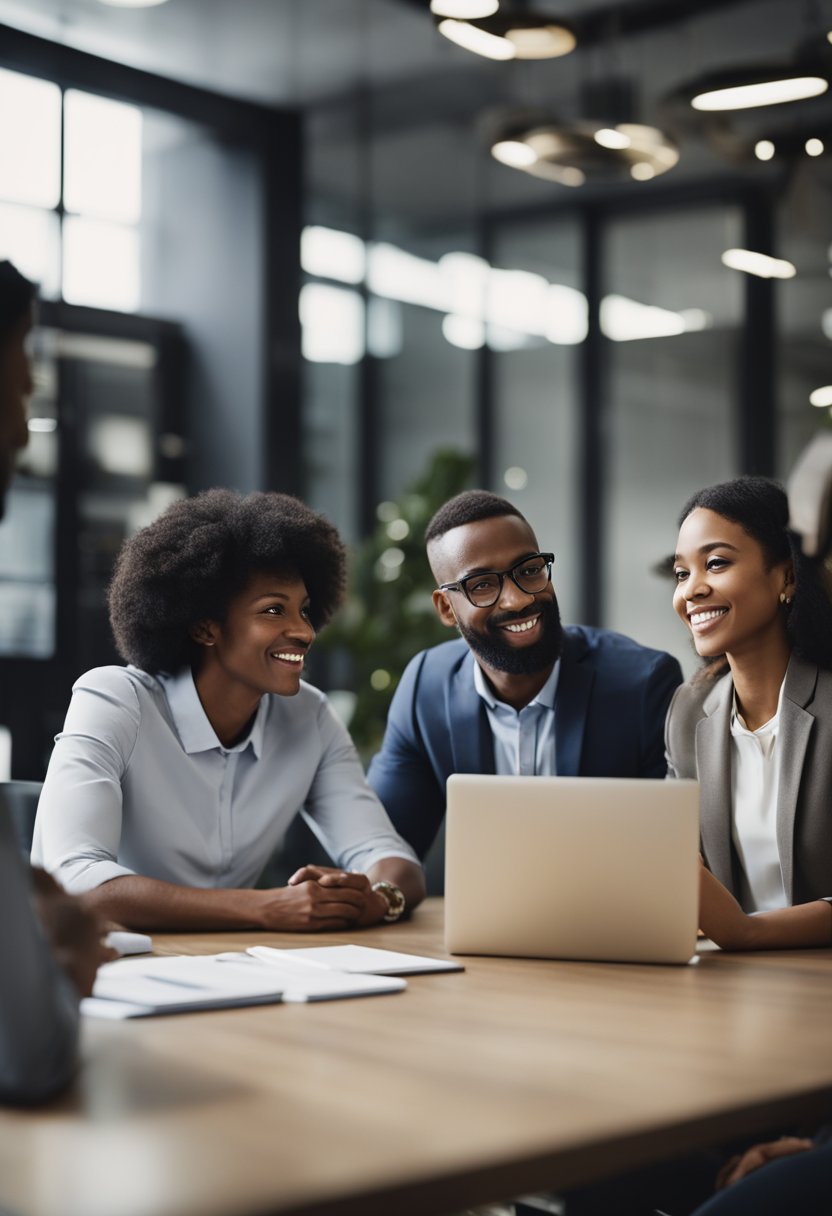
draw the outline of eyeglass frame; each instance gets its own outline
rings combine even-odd
[[[506,577],[508,577],[523,594],[533,596],[540,593],[551,581],[551,572],[555,557],[554,553],[544,552],[537,552],[529,555],[521,559],[509,569],[504,571],[489,570],[479,571],[466,576],[456,581],[439,585],[438,590],[443,592],[454,591],[461,592],[472,606],[476,608],[484,608],[493,607],[499,600],[502,594]],[[543,563],[547,568],[547,577],[546,581],[539,591],[528,591],[520,584],[515,576],[515,570],[536,558],[543,559]],[[500,581],[495,598],[489,604],[477,604],[472,600],[465,584],[472,580],[494,574]]]

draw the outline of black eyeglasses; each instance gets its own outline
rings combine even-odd
[[[444,592],[453,591],[461,591],[473,606],[482,608],[494,605],[501,595],[505,578],[509,577],[520,590],[527,594],[534,594],[543,590],[549,582],[554,558],[554,553],[537,553],[524,558],[509,570],[501,572],[489,571],[473,574],[454,582],[440,585],[439,590]]]

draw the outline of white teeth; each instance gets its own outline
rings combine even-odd
[[[288,661],[299,664],[303,663],[304,656],[303,654],[291,653],[272,653],[271,657]]]
[[[720,608],[711,610],[693,613],[689,618],[691,626],[704,623],[725,614],[728,608]]]
[[[524,632],[530,630],[538,621],[539,617],[535,617],[521,623],[507,625],[505,628],[509,631],[516,633]]]

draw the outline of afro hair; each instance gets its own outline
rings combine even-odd
[[[151,674],[176,672],[196,661],[200,650],[190,635],[196,623],[208,619],[224,622],[230,602],[256,574],[265,573],[299,575],[310,596],[310,620],[316,630],[322,628],[343,600],[346,582],[345,548],[334,526],[291,495],[257,492],[244,496],[226,489],[213,489],[171,505],[158,519],[125,542],[118,557],[108,596],[110,620],[117,648],[124,659]]]

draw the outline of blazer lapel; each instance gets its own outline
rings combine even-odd
[[[582,641],[566,633],[556,693],[555,716],[556,771],[559,776],[578,776],[588,708],[595,675],[591,666],[582,663],[586,648]]]
[[[493,774],[495,770],[493,739],[484,705],[474,686],[473,673],[473,658],[469,652],[451,678],[447,696],[448,723],[453,759],[453,771],[464,773],[476,773]]]
[[[806,752],[815,717],[803,707],[813,698],[817,677],[817,667],[792,657],[788,666],[781,708],[781,753],[779,786],[777,798],[777,842],[785,893],[789,904],[794,901],[794,831],[800,786]]]
[[[711,871],[729,890],[736,894],[731,829],[731,750],[730,718],[732,705],[733,681],[728,677],[722,679],[704,701],[703,708],[706,715],[697,723],[695,741],[697,767],[700,783],[700,830],[703,849]]]

